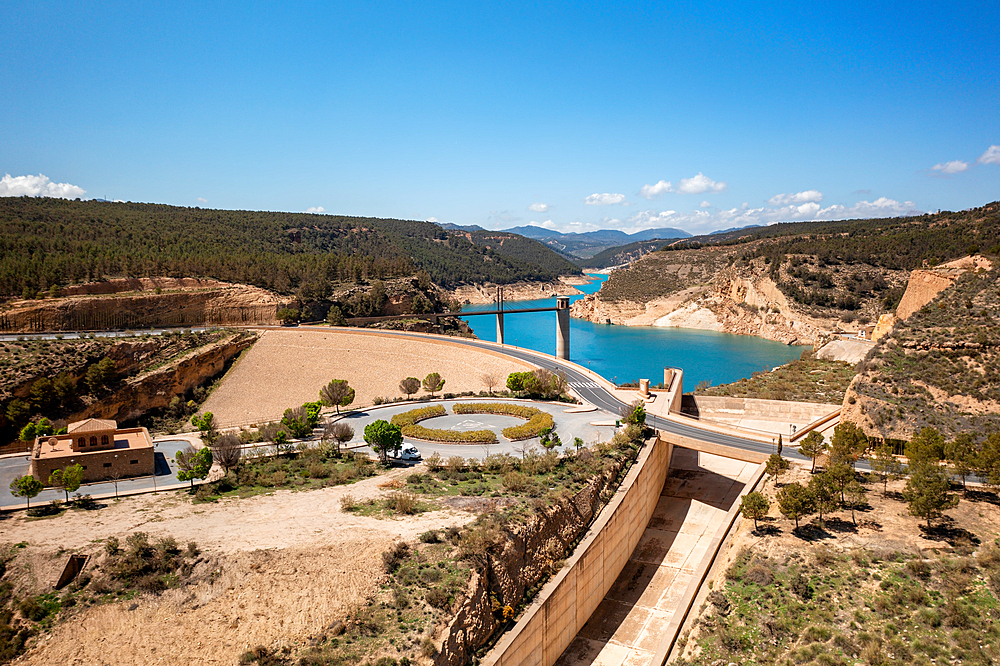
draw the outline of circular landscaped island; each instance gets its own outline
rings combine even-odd
[[[404,412],[392,417],[391,422],[401,428],[403,436],[430,442],[466,444],[489,444],[498,442],[496,434],[491,430],[482,429],[474,430],[434,429],[419,424],[423,421],[445,416],[449,413],[443,405],[433,405]],[[473,414],[487,414],[524,419],[525,423],[502,428],[503,437],[511,441],[517,441],[539,436],[553,429],[555,424],[552,415],[537,408],[509,403],[460,403],[453,406],[453,410],[456,415]]]

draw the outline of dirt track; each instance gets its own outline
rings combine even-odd
[[[239,361],[202,406],[202,410],[212,412],[218,425],[246,425],[280,418],[286,408],[317,399],[320,388],[334,378],[346,379],[356,392],[355,405],[371,405],[375,396],[400,397],[399,381],[408,375],[423,379],[430,372],[438,372],[446,381],[445,392],[485,391],[482,375],[490,372],[498,377],[501,386],[510,372],[530,370],[531,366],[502,356],[429,338],[425,340],[369,334],[346,330],[312,331],[301,329],[264,331],[261,338]]]

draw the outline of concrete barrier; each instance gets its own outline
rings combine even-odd
[[[659,432],[660,437],[666,439],[675,446],[751,463],[765,463],[769,459],[769,454],[747,450],[709,442],[667,432]]]
[[[621,572],[644,532],[659,500],[665,482],[674,444],[659,435],[649,440],[618,490],[564,566],[544,587],[516,624],[481,662],[487,666],[550,665],[555,663],[599,605]]]

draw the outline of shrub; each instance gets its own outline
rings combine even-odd
[[[409,555],[409,546],[406,542],[398,541],[388,551],[382,552],[382,557],[383,567],[386,573],[392,574],[398,569],[400,565]]]
[[[414,425],[423,420],[447,415],[446,409],[440,405],[434,405],[411,410],[396,415],[391,418],[391,423],[399,426],[404,429],[405,435],[405,428]]]
[[[345,512],[349,512],[354,511],[357,507],[357,503],[355,499],[351,494],[345,494],[340,501],[341,510]]]
[[[527,479],[524,474],[516,471],[512,471],[505,474],[503,478],[503,484],[505,488],[511,492],[518,493],[525,489]]]
[[[428,590],[425,595],[425,599],[430,606],[443,610],[447,610],[450,606],[451,602],[451,597],[446,590],[436,587]]]
[[[454,413],[461,414],[486,413],[528,419],[527,423],[517,426],[508,427],[503,430],[503,435],[510,440],[517,441],[534,437],[540,436],[543,431],[553,429],[555,425],[553,417],[548,413],[536,408],[513,404],[503,403],[469,403],[454,405]]]
[[[496,435],[491,430],[457,431],[427,428],[419,425],[414,425],[403,428],[403,434],[407,437],[421,440],[437,442],[468,443],[494,443],[498,441]]]
[[[442,457],[436,452],[429,456],[425,459],[425,463],[431,472],[435,472],[440,471],[443,467],[443,462]]]
[[[417,513],[418,505],[416,496],[411,493],[405,492],[394,492],[389,496],[388,505],[395,513],[407,515],[411,515]]]

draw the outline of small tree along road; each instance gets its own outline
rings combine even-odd
[[[219,437],[214,443],[211,448],[213,458],[224,470],[227,475],[230,470],[238,465],[242,454],[242,443],[236,435],[226,433]]]
[[[777,496],[780,512],[787,518],[795,520],[795,529],[799,529],[799,519],[814,512],[814,505],[812,495],[807,488],[797,483],[792,483],[783,487],[778,491]]]
[[[389,452],[397,453],[402,446],[402,435],[401,428],[383,419],[379,419],[366,426],[364,430],[364,439],[380,457],[381,463],[386,464]]]
[[[800,446],[800,453],[811,458],[811,473],[815,473],[816,458],[821,454],[826,452],[828,448],[824,436],[815,430],[813,430],[805,437]]]
[[[333,379],[325,386],[321,388],[319,396],[322,403],[331,406],[335,406],[338,414],[341,406],[345,407],[351,404],[355,398],[355,390],[349,386],[347,380],[339,379]]]
[[[421,382],[418,378],[412,377],[406,377],[399,382],[399,390],[406,395],[408,400],[411,395],[418,392],[421,386]]]
[[[10,490],[14,496],[26,498],[27,504],[27,508],[30,508],[30,500],[38,495],[44,488],[42,483],[30,475],[18,476],[10,483]]]
[[[69,494],[78,490],[82,482],[84,468],[79,464],[75,464],[62,469],[57,469],[52,471],[48,480],[49,485],[59,488],[64,490],[66,502],[69,502]]]
[[[196,451],[190,446],[185,449],[177,452],[175,458],[180,470],[177,475],[179,480],[183,481],[189,480],[193,490],[193,481],[196,479],[203,479],[208,476],[213,460],[211,448],[204,447]]]
[[[430,393],[433,397],[435,393],[443,388],[445,384],[445,380],[436,372],[431,372],[423,379],[423,388]]]

